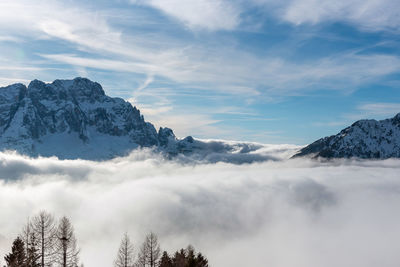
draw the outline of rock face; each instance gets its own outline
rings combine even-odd
[[[379,121],[373,120],[361,120],[346,128],[336,135],[320,139],[300,150],[294,157],[307,156],[329,158],[349,158],[353,157],[357,158],[384,159],[395,157],[396,158],[400,158],[400,113],[392,118]]]
[[[133,149],[139,147],[158,147],[167,148],[173,152],[179,143],[171,129],[161,127],[158,133],[152,124],[145,121],[139,110],[123,99],[106,96],[100,84],[84,78],[76,78],[72,80],[55,80],[51,85],[34,79],[27,88],[24,84],[16,84],[0,88],[0,150],[16,150],[21,153],[33,156],[56,156],[63,158],[105,159],[126,154]]]

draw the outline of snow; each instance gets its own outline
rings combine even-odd
[[[296,156],[300,156],[309,155],[325,157],[344,157],[348,158],[352,157],[365,158],[373,158],[384,159],[394,157],[400,157],[400,121],[397,119],[400,117],[400,113],[393,118],[379,121],[373,120],[359,120],[349,127],[341,131],[339,134],[321,139],[302,149]]]
[[[17,84],[0,89],[0,150],[15,150],[20,153],[32,156],[56,156],[62,159],[72,159],[79,158],[95,160],[103,160],[125,155],[139,147],[150,147],[159,152],[169,156],[178,156],[183,154],[192,160],[205,161],[227,161],[232,160],[238,163],[243,163],[273,159],[268,152],[257,155],[251,154],[255,151],[264,148],[264,146],[240,142],[227,143],[222,141],[202,141],[187,137],[178,141],[171,129],[165,128],[157,132],[152,124],[145,121],[139,110],[121,98],[113,98],[105,95],[101,85],[84,78],[76,78],[72,80],[56,80],[52,83],[47,84],[37,80],[32,81],[28,87]],[[11,112],[13,105],[16,109],[15,113]],[[14,97],[19,94],[23,97]]]

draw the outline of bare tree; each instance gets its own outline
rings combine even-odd
[[[64,216],[60,220],[55,236],[56,236],[55,245],[55,260],[60,266],[65,267],[77,267],[79,259],[78,257],[79,253],[79,249],[77,249],[77,243],[74,232],[74,229],[69,219]]]
[[[147,247],[145,243],[143,243],[138,254],[138,259],[136,263],[136,267],[145,267],[146,265],[147,249]]]
[[[32,223],[30,219],[28,218],[26,225],[24,226],[20,235],[20,236],[24,243],[26,251],[26,261],[25,263],[26,267],[39,267],[41,266],[39,262],[40,258],[41,258],[38,252],[39,249],[38,244],[38,239],[34,232],[32,228]]]
[[[26,254],[28,254],[28,245],[30,242],[31,235],[33,234],[32,228],[31,226],[31,222],[29,218],[28,217],[26,225],[24,226],[20,235],[20,236],[24,243],[25,244]]]
[[[134,253],[134,248],[127,233],[125,233],[121,241],[121,243],[118,252],[117,258],[113,265],[116,267],[133,267],[135,258]]]
[[[53,249],[54,245],[55,231],[56,229],[53,215],[45,211],[41,211],[39,214],[32,218],[31,225],[31,229],[37,237],[38,241],[39,253],[41,262],[40,266],[43,267],[51,266],[54,261],[54,251]]]
[[[147,235],[139,253],[138,266],[143,267],[147,266],[152,267],[153,267],[157,266],[161,255],[160,245],[159,245],[157,236],[152,231],[151,233]]]

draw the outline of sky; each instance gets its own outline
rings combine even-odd
[[[196,0],[80,0],[1,0],[0,8],[0,87],[17,82],[28,84],[33,78],[49,82],[58,79],[69,79],[80,76],[99,82],[108,95],[126,99],[139,108],[147,120],[158,126],[172,127],[178,137],[192,136],[207,139],[220,139],[304,145],[324,136],[334,134],[358,119],[380,119],[392,117],[400,111],[400,36],[400,3],[393,0],[345,0],[329,1],[307,0]]]
[[[376,161],[336,159],[326,163],[306,158],[239,165],[226,163],[198,164],[183,164],[176,160],[167,160],[147,150],[133,152],[127,157],[101,162],[77,160],[63,161],[56,158],[32,158],[0,152],[0,266],[4,264],[4,255],[10,251],[12,242],[21,231],[28,218],[34,216],[41,210],[47,210],[58,219],[67,215],[74,227],[80,251],[80,258],[84,266],[111,267],[123,235],[127,231],[137,253],[146,233],[152,231],[157,234],[162,249],[172,253],[191,244],[209,259],[210,266],[221,267],[266,266],[289,267],[338,267],[397,267],[399,263],[400,215],[398,211],[400,200],[399,159],[392,159]]]

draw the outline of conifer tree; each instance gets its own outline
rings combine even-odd
[[[174,266],[170,257],[166,251],[164,251],[160,260],[160,264],[159,267],[174,267]]]
[[[8,267],[25,267],[26,256],[24,243],[20,237],[17,237],[13,242],[12,246],[12,250],[10,254],[6,255],[4,258]]]
[[[176,267],[185,267],[186,261],[186,253],[184,249],[179,250],[181,251],[176,251],[172,260],[173,260],[173,266]]]

